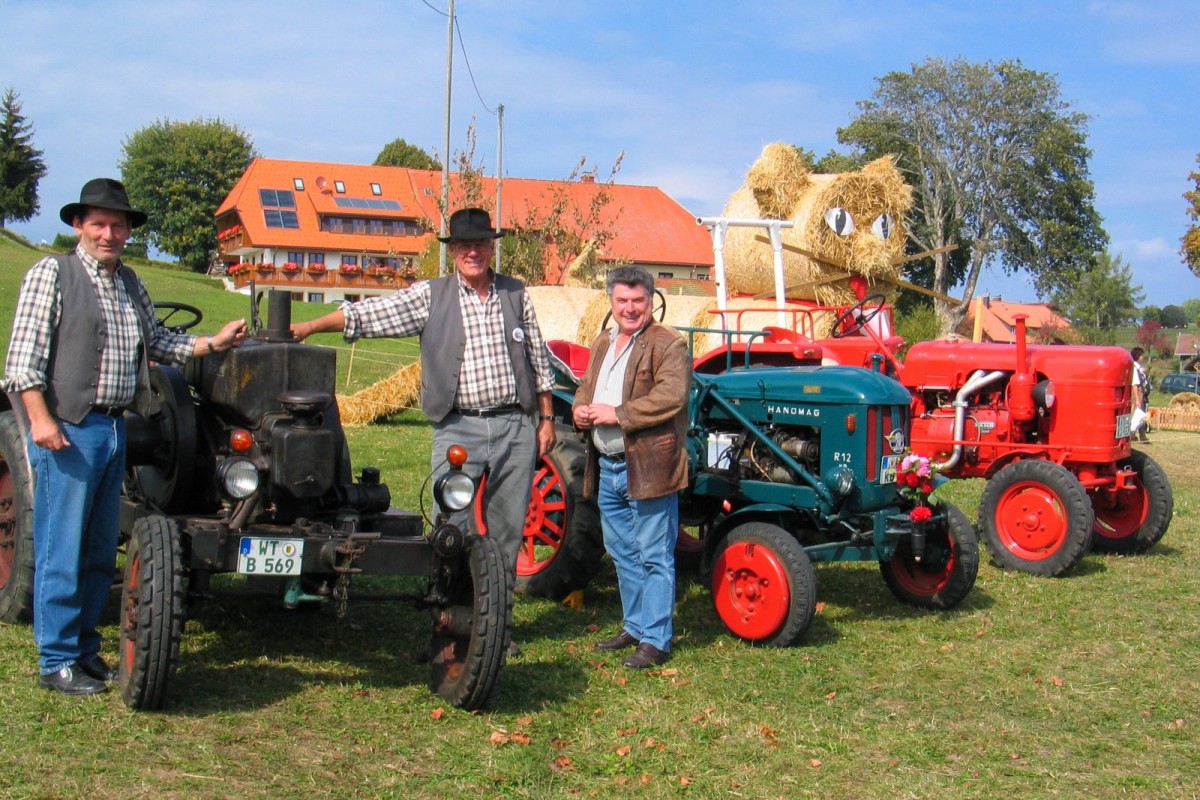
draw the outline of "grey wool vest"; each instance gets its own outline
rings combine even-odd
[[[62,302],[62,312],[51,342],[47,370],[47,385],[44,395],[49,410],[55,417],[78,425],[89,412],[96,400],[101,358],[107,332],[103,321],[95,288],[86,272],[86,267],[76,255],[57,256],[59,289]],[[144,343],[152,334],[152,320],[147,320],[135,302],[143,340],[139,348],[139,362],[134,409],[144,416],[148,416],[150,401],[147,357]],[[131,300],[137,296],[137,282],[133,272],[123,267],[120,273],[128,296]]]
[[[435,422],[440,422],[453,408],[465,354],[466,338],[459,298],[459,286],[457,274],[430,280],[430,300],[429,317],[420,337],[422,372],[421,404],[424,414]],[[504,275],[494,275],[494,286],[501,304],[505,340],[516,381],[519,404],[526,414],[532,415],[536,407],[535,379],[527,348],[527,337],[515,338],[512,331],[522,327],[524,283]]]

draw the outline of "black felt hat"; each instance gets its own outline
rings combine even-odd
[[[131,207],[124,185],[120,182],[110,178],[97,178],[87,182],[81,190],[79,202],[66,204],[60,211],[60,219],[69,225],[73,225],[76,216],[82,216],[88,207],[127,212],[132,227],[142,226],[147,220],[147,213]]]
[[[493,228],[490,216],[486,210],[479,208],[465,208],[454,212],[449,219],[449,235],[445,237],[438,236],[439,240],[445,243],[464,240],[471,241],[499,238],[505,235],[505,231],[497,231]]]

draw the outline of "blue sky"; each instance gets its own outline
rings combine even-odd
[[[1160,306],[1200,296],[1200,282],[1179,261],[1179,241],[1187,224],[1183,194],[1200,148],[1200,18],[1194,0],[1074,2],[778,2],[582,0],[457,0],[450,150],[461,150],[472,120],[478,129],[476,155],[490,175],[498,165],[496,105],[504,104],[504,173],[516,177],[563,178],[582,156],[604,176],[622,152],[621,183],[658,185],[696,215],[717,215],[765,143],[781,139],[824,154],[882,76],[933,56],[982,62],[1018,58],[1028,68],[1056,75],[1065,101],[1088,115],[1097,206],[1112,241],[1151,303]],[[444,153],[447,0],[304,0],[247,2],[174,0],[3,0],[0,4],[0,88],[14,86],[48,165],[39,217],[12,227],[37,242],[64,230],[56,213],[91,176],[118,176],[122,144],[131,133],[160,119],[220,118],[243,129],[266,157],[369,164],[385,143],[399,136],[432,152]],[[1036,300],[1029,281],[988,269],[976,289],[1014,300]]]

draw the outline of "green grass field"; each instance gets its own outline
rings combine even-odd
[[[829,564],[818,567],[818,614],[803,645],[785,650],[752,648],[728,636],[711,609],[706,588],[693,577],[680,582],[675,655],[665,668],[635,675],[589,645],[616,632],[622,614],[610,574],[587,589],[581,609],[532,598],[517,599],[515,635],[525,653],[506,667],[493,711],[471,714],[449,708],[426,688],[427,669],[413,658],[428,637],[428,617],[406,605],[352,602],[349,615],[289,612],[263,599],[219,599],[187,622],[179,671],[166,712],[131,713],[115,693],[79,700],[36,689],[36,653],[28,627],[0,625],[0,798],[555,798],[559,797],[720,798],[1194,798],[1198,796],[1200,619],[1200,467],[1196,467],[1197,434],[1158,431],[1145,449],[1167,469],[1175,490],[1175,519],[1163,542],[1136,558],[1089,554],[1070,576],[1053,580],[1002,572],[984,562],[974,592],[952,613],[923,612],[897,604],[871,564]],[[399,503],[414,507],[429,456],[429,427],[411,411],[382,424],[348,431],[356,464],[377,463]],[[140,269],[154,296],[197,304],[207,313],[202,330],[215,331],[221,319],[245,315],[245,299],[225,294],[208,278]],[[15,286],[35,255],[0,238],[0,324],[6,341]],[[939,491],[974,517],[982,482],[952,483]],[[117,635],[115,601],[104,623],[105,655],[114,660]],[[405,352],[377,350],[382,375],[404,360]],[[296,317],[326,309],[296,306]]]

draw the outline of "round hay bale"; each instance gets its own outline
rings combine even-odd
[[[1174,395],[1171,399],[1169,405],[1172,407],[1179,407],[1200,408],[1200,394],[1192,392],[1181,392]]]
[[[350,426],[366,425],[403,410],[419,408],[421,380],[421,366],[419,360],[404,366],[383,380],[352,395],[338,397],[339,411],[343,425]]]
[[[551,286],[527,286],[526,290],[533,303],[538,321],[538,326],[545,341],[564,340],[582,344],[588,343],[578,339],[580,322],[585,312],[598,293],[603,297],[604,291],[579,287]]]

